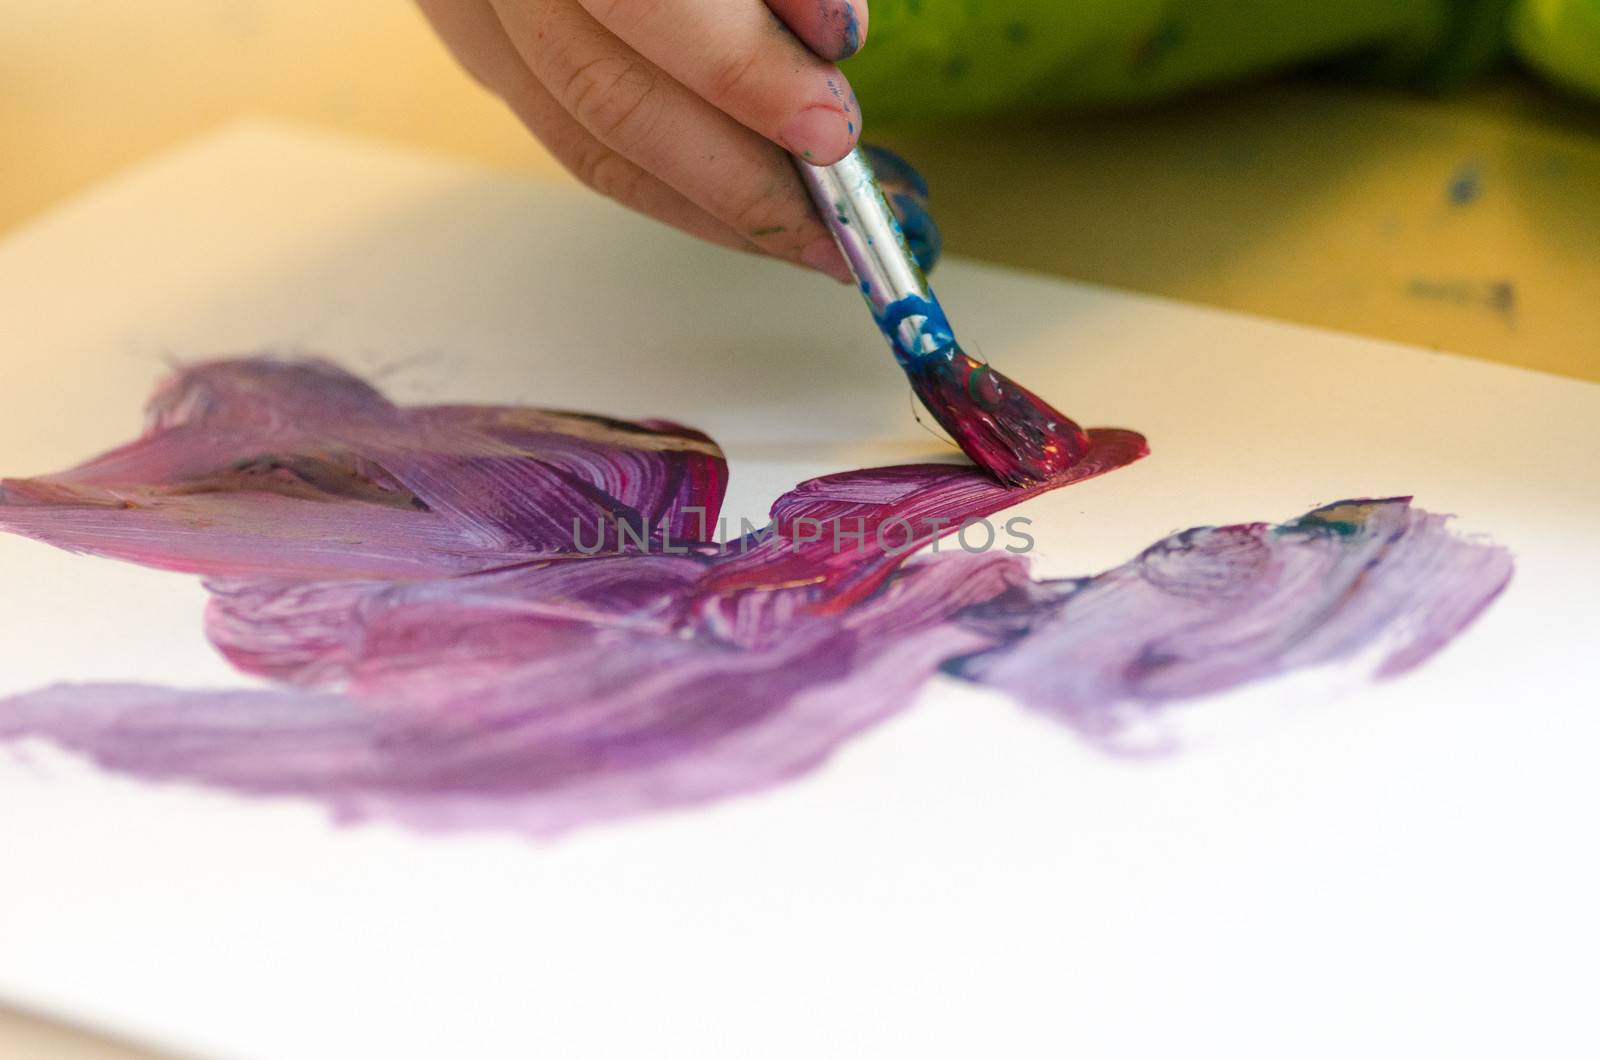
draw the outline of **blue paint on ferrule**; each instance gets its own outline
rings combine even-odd
[[[896,358],[904,367],[928,357],[947,356],[956,344],[953,332],[942,308],[930,292],[927,298],[912,294],[891,303],[880,312],[874,310],[874,319],[895,353]],[[913,339],[908,340],[902,332],[902,325],[913,318],[922,318]]]
[[[880,184],[903,187],[907,192],[925,200],[930,196],[929,187],[924,177],[904,158],[892,150],[877,144],[862,144],[861,148]]]
[[[932,273],[942,253],[942,235],[931,215],[919,200],[909,195],[896,193],[889,200],[897,217],[897,223],[910,249],[925,273]]]
[[[922,175],[903,158],[881,146],[866,144],[861,147],[894,215],[896,228],[900,231],[924,273],[931,273],[938,261],[942,250],[941,232],[928,209],[928,186]]]

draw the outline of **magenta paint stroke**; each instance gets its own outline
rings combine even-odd
[[[1379,652],[1378,677],[1415,667],[1473,620],[1511,576],[1505,550],[1460,538],[1402,497],[1327,507],[1290,523],[1186,530],[1096,578],[1033,581],[1024,558],[1002,551],[914,556],[909,549],[1030,497],[1125,466],[1146,454],[1144,439],[1129,430],[1091,429],[1084,458],[1052,482],[1009,490],[970,466],[925,464],[852,471],[802,482],[774,503],[770,531],[718,546],[711,537],[726,484],[726,463],[710,438],[679,425],[501,406],[395,406],[363,382],[324,362],[249,358],[186,367],[157,390],[142,438],[65,473],[0,484],[0,527],[67,548],[206,576],[208,636],[237,668],[266,681],[258,689],[190,690],[127,684],[63,684],[0,701],[0,740],[45,739],[129,776],[317,800],[345,820],[384,818],[422,827],[501,827],[535,834],[762,789],[806,773],[847,740],[906,707],[939,671],[1002,690],[1110,748],[1131,722],[1183,700],[1306,665]],[[576,526],[610,528],[596,555],[576,548]]]

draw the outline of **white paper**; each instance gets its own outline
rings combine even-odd
[[[1110,760],[997,695],[939,682],[910,711],[849,745],[819,773],[767,794],[591,830],[546,845],[494,833],[426,838],[386,825],[335,827],[314,806],[122,780],[39,744],[0,759],[0,995],[196,1055],[253,1060],[366,1057],[1120,1057],[1593,1056],[1600,1045],[1591,1010],[1600,871],[1591,834],[1600,792],[1596,589],[1600,584],[1600,386],[954,261],[937,278],[942,298],[966,343],[1085,423],[1143,430],[1153,455],[1128,469],[1027,502],[1042,575],[1091,574],[1186,525],[1289,518],[1341,497],[1406,494],[1515,550],[1512,586],[1461,639],[1412,676],[1329,700],[1300,689],[1257,689],[1195,709],[1228,725],[1187,753],[1154,764]],[[811,474],[948,454],[912,420],[904,385],[853,292],[784,266],[704,247],[581,193],[298,130],[252,123],[146,165],[0,244],[0,472],[54,471],[134,436],[145,396],[170,361],[265,350],[322,352],[356,368],[401,401],[490,400],[674,418],[707,430],[730,454],[729,516],[760,522],[775,495]],[[241,683],[201,638],[197,582],[0,536],[0,694],[63,680],[130,679],[194,686]]]

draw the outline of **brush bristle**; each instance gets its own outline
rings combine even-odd
[[[914,391],[928,410],[973,461],[1003,483],[1016,486],[1046,481],[1067,470],[1083,457],[1090,440],[1076,423],[1037,397],[1032,392],[953,346],[948,353],[919,358],[905,367]]]

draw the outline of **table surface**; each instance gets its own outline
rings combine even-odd
[[[912,156],[929,176],[950,250],[971,257],[1600,381],[1600,194],[1600,108],[1561,99],[1526,81],[1510,78],[1445,101],[1313,82],[1269,83],[1149,110],[1012,127],[886,133],[880,138]],[[264,113],[424,147],[521,173],[561,177],[557,166],[504,109],[460,74],[411,6],[376,0],[310,7],[253,0],[165,0],[156,7],[73,0],[0,0],[0,158],[0,235],[126,165],[244,113]],[[0,1007],[0,1056],[131,1057],[150,1054]]]

